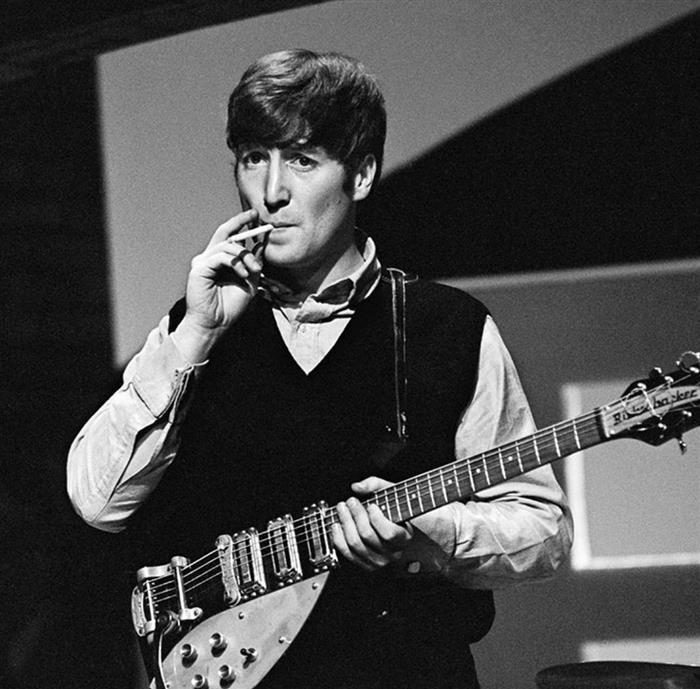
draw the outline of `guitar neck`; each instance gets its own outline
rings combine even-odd
[[[578,451],[600,443],[607,439],[600,424],[600,409],[582,416],[548,427],[535,433],[466,459],[462,459],[403,481],[376,492],[364,504],[377,504],[389,520],[400,523],[453,501],[466,499],[478,492]]]

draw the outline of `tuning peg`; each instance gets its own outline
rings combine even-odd
[[[685,454],[687,451],[687,444],[684,440],[682,434],[677,437],[677,439],[681,454]]]
[[[690,373],[700,373],[700,353],[688,351],[683,354],[677,362],[677,365],[683,370]]]
[[[649,373],[649,379],[652,384],[660,382],[663,380],[663,373],[661,367],[654,367]]]

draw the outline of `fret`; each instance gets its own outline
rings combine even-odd
[[[410,496],[408,491],[408,487],[404,482],[404,491],[407,503],[407,510],[409,514],[409,517],[414,517],[413,512],[411,507],[411,503]]]
[[[521,473],[524,473],[524,470],[521,456],[519,448],[517,441],[514,442],[516,453],[518,465]]]
[[[507,476],[504,464],[502,453],[500,447],[498,450],[498,456],[502,475],[504,480],[507,479]]]
[[[436,504],[432,482],[432,477],[431,479],[430,474],[428,474],[428,489],[432,504],[432,508],[435,508],[437,506]]]
[[[482,462],[484,470],[486,481],[489,487],[491,485],[491,481],[486,460],[486,454],[482,455]]]
[[[471,488],[473,493],[476,492],[476,488],[474,480],[472,473],[471,465],[469,461],[467,461],[466,464],[467,470],[469,477]]]
[[[404,513],[404,509],[402,505],[403,496],[401,495],[400,490],[402,488],[402,484],[397,484],[393,487],[393,491],[394,501],[393,506],[396,512],[396,521],[402,521],[405,517]]]
[[[416,483],[416,488],[417,488],[416,492],[418,500],[420,513],[422,514],[425,510],[423,509],[423,505],[421,495],[421,490],[417,482]]]
[[[561,457],[561,453],[560,449],[557,435],[556,431],[556,427],[552,427],[552,433],[555,446],[556,453],[558,457]]]
[[[535,452],[536,458],[538,465],[541,465],[541,459],[536,437],[532,435],[532,442]]]
[[[400,484],[396,484],[398,485],[394,486],[392,491],[394,496],[394,507],[396,511],[396,521],[401,521],[403,518],[403,512],[401,506],[399,492],[399,488]]]
[[[581,446],[575,419],[573,420],[572,421],[572,425],[574,437],[577,449],[581,450]]]
[[[382,508],[385,512],[386,517],[390,520],[392,520],[391,507],[391,503],[389,499],[389,495],[385,491],[384,496],[385,505],[382,506]]]
[[[446,503],[459,498],[459,486],[458,482],[455,487],[455,478],[448,478],[444,483],[445,489],[445,501]],[[456,477],[454,464],[450,468],[454,477],[455,475]],[[451,495],[452,491],[455,494]]]
[[[456,492],[455,499],[460,498],[462,493],[458,475],[457,470],[457,464],[453,462],[452,468],[453,466],[453,472]]]
[[[442,491],[444,499],[444,503],[447,503],[449,501],[444,480],[444,476],[442,470],[439,470],[439,474],[440,478]]]

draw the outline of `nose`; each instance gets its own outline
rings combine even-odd
[[[283,207],[289,203],[290,195],[286,177],[286,168],[283,161],[277,156],[273,156],[267,168],[264,193],[264,201],[267,211],[272,212]]]

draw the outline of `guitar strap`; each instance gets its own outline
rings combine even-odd
[[[386,268],[391,285],[393,332],[394,387],[395,417],[395,428],[391,429],[400,445],[404,445],[408,439],[406,407],[407,390],[406,353],[406,273],[396,268]]]
[[[406,336],[406,284],[417,280],[416,275],[409,275],[397,268],[386,268],[382,279],[389,282],[391,290],[393,345],[393,379],[394,415],[393,422],[386,425],[385,431],[370,458],[371,463],[379,469],[384,469],[397,454],[406,447],[409,438],[407,412],[407,391]]]

